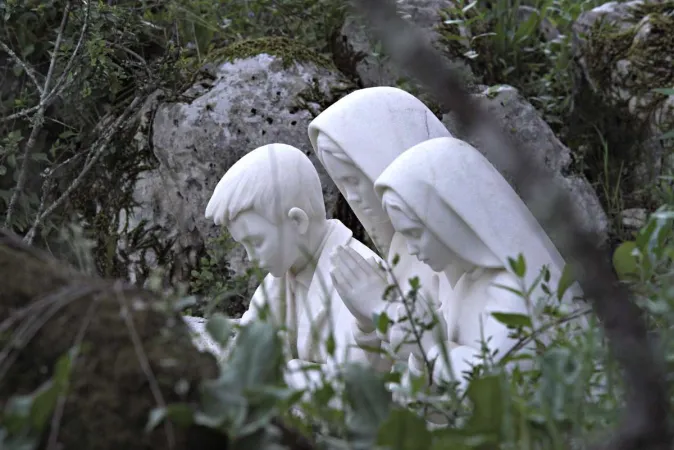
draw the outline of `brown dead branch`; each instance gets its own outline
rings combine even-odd
[[[574,212],[569,195],[562,191],[547,171],[518,152],[506,135],[498,135],[503,145],[500,166],[507,165],[514,178],[513,185],[553,240],[567,262],[573,267],[575,275],[603,326],[613,354],[624,370],[624,381],[629,392],[622,426],[598,448],[615,450],[660,449],[671,448],[672,432],[668,422],[670,412],[668,387],[661,355],[657,354],[649,338],[642,311],[631,299],[627,288],[619,284],[605,251],[598,245],[600,237],[584,228]],[[394,1],[389,0],[361,0],[352,2],[354,7],[365,16],[375,37],[379,39],[390,57],[412,77],[419,81],[431,94],[449,110],[454,111],[467,130],[478,124],[489,124],[496,134],[498,129],[489,115],[472,99],[456,74],[447,66],[439,52],[435,50],[415,27],[397,15]]]

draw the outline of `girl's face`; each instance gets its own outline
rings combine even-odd
[[[373,181],[368,178],[361,170],[354,165],[334,156],[332,152],[336,151],[341,152],[341,149],[328,149],[329,151],[325,151],[328,144],[319,141],[319,148],[321,152],[324,166],[331,177],[344,194],[348,203],[368,216],[376,218],[385,217],[380,201],[375,193]]]
[[[426,227],[421,222],[407,207],[405,212],[398,202],[393,203],[387,202],[386,195],[384,198],[384,207],[395,230],[403,235],[406,240],[409,254],[416,256],[419,261],[427,265],[435,272],[442,272],[451,262],[451,255],[454,253]]]

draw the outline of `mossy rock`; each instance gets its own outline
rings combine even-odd
[[[56,430],[48,425],[43,431],[38,449],[45,449],[50,431],[55,431],[60,448],[143,450],[170,448],[167,430],[161,425],[149,433],[144,431],[151,410],[162,400],[167,404],[182,402],[197,404],[200,380],[214,378],[217,374],[215,359],[209,355],[200,353],[193,347],[186,327],[178,315],[172,313],[166,302],[150,292],[119,283],[83,276],[52,258],[22,244],[17,237],[0,232],[0,272],[6,276],[0,286],[0,322],[11,327],[2,331],[3,348],[19,333],[24,337],[12,346],[3,366],[6,372],[0,381],[0,407],[4,408],[11,396],[30,394],[50,378],[56,362],[75,345],[79,345],[80,353],[74,361],[63,411]],[[194,448],[226,448],[228,437],[202,427],[192,426],[186,429],[173,424],[171,433],[176,450]]]
[[[232,62],[239,59],[243,59],[262,54],[266,54],[280,58],[285,69],[298,62],[312,63],[320,67],[336,70],[336,68],[331,60],[299,43],[284,37],[262,37],[264,38],[249,39],[236,42],[224,48],[214,50],[208,55],[208,60],[217,64],[225,62]]]
[[[601,19],[594,23],[584,46],[584,59],[586,60],[588,77],[604,100],[615,106],[629,108],[630,114],[642,120],[649,120],[656,109],[662,106],[667,97],[653,92],[653,88],[664,88],[674,86],[674,0],[654,4],[636,4],[629,8],[629,14],[622,23],[610,23]],[[662,128],[674,127],[674,118],[670,118],[670,123],[659,123]]]

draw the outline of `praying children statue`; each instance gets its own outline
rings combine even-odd
[[[375,190],[394,228],[406,238],[409,252],[436,272],[444,272],[453,292],[442,299],[441,313],[445,328],[445,341],[437,343],[428,353],[428,360],[435,360],[432,376],[435,382],[456,380],[461,390],[467,386],[464,375],[473,365],[482,363],[481,344],[483,339],[491,354],[496,352],[495,361],[503,357],[516,343],[506,326],[494,318],[493,312],[530,314],[532,310],[529,302],[511,290],[525,291],[533,285],[544,266],[549,272],[549,286],[555,290],[564,267],[563,259],[533,215],[507,182],[478,150],[461,140],[447,137],[425,141],[404,152],[384,170],[375,183]],[[508,258],[516,259],[520,253],[524,256],[526,267],[523,286],[511,267]],[[420,373],[424,370],[423,362],[412,353],[409,360],[410,369]],[[532,302],[549,297],[539,283],[530,296]],[[567,290],[567,296],[577,294],[577,289]]]
[[[268,311],[268,317],[288,332],[288,351],[292,360],[289,367],[304,362],[327,364],[353,361],[376,365],[382,360],[379,355],[361,347],[377,347],[381,344],[375,333],[355,335],[352,332],[355,319],[346,307],[335,290],[329,274],[332,268],[330,256],[336,247],[341,246],[351,249],[375,266],[380,260],[375,253],[354,238],[351,231],[338,220],[328,220],[318,173],[308,157],[300,149],[279,143],[260,147],[246,154],[229,169],[218,183],[206,208],[206,218],[213,218],[215,225],[225,225],[234,240],[244,246],[248,257],[269,273],[255,292],[248,308],[239,323],[243,325],[259,319],[262,311]],[[334,338],[334,358],[329,357],[327,343],[330,332]]]
[[[394,291],[398,297],[407,295],[410,290],[410,279],[418,277],[421,288],[415,307],[414,315],[417,320],[430,323],[433,318],[423,313],[437,308],[439,286],[444,284],[444,292],[451,290],[441,273],[437,274],[408,253],[404,237],[395,231],[374,190],[374,182],[388,165],[408,148],[432,138],[452,136],[440,120],[418,99],[404,90],[392,87],[373,87],[354,91],[333,104],[312,121],[307,129],[314,151],[370,237],[392,270],[392,277],[366,263],[352,249],[339,247],[334,254],[334,267],[331,274],[335,287],[358,321],[358,328],[365,333],[375,330],[371,310],[386,311],[389,317],[395,321],[404,320],[408,313],[399,301],[387,303],[382,298],[387,286],[396,283],[401,288]],[[406,362],[410,353],[420,350],[417,342],[411,342],[409,331],[402,322],[399,327],[391,328],[384,339],[397,359]],[[422,331],[424,341],[428,341],[433,333]]]

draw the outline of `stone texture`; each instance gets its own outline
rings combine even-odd
[[[609,2],[580,15],[573,27],[575,51],[583,79],[601,102],[600,109],[616,111],[618,115],[628,117],[633,124],[636,131],[643,134],[633,151],[635,166],[632,171],[637,178],[635,185],[650,185],[657,176],[674,168],[674,162],[667,158],[672,149],[672,141],[662,143],[660,136],[674,128],[674,97],[654,92],[653,88],[668,88],[674,85],[674,4],[672,0],[634,0],[625,2]]]
[[[602,239],[606,239],[609,227],[608,219],[593,188],[583,175],[569,174],[572,161],[570,150],[562,144],[536,110],[514,87],[504,85],[491,88],[486,88],[480,93],[474,95],[500,126],[502,132],[510,136],[515,146],[528,158],[534,159],[552,172],[562,187],[568,191],[574,200],[574,204],[587,229],[600,233]],[[513,179],[508,169],[509,163],[503,156],[498,138],[493,138],[491,133],[479,128],[469,134],[458,126],[454,114],[450,113],[443,116],[443,122],[454,135],[470,143],[480,150],[512,185]]]
[[[326,67],[309,62],[298,62],[288,65],[278,57],[260,54],[255,56],[224,63],[210,68],[212,79],[199,82],[182,94],[185,101],[160,104],[155,112],[151,130],[152,149],[158,161],[158,168],[143,174],[136,184],[135,197],[138,204],[129,218],[131,225],[137,225],[144,219],[162,230],[158,233],[166,242],[175,258],[172,279],[186,280],[206,239],[218,237],[221,230],[204,217],[205,207],[216,184],[229,167],[248,151],[273,142],[290,144],[306,152],[314,162],[321,177],[328,211],[333,211],[339,192],[314,156],[307,135],[307,126],[317,112],[350,87],[342,76]],[[240,273],[246,269],[243,252],[238,246],[228,260],[235,273]],[[137,256],[138,263],[131,272],[138,272],[142,266],[152,266],[159,261],[155,251]]]
[[[356,74],[364,87],[381,86],[396,86],[405,76],[404,72],[397,67],[386,55],[381,53],[378,47],[362,22],[357,17],[347,17],[339,36],[341,44],[347,48],[349,52],[355,55],[359,55],[355,67]],[[436,42],[439,36],[435,29],[441,20],[439,13],[441,9],[449,7],[453,4],[453,0],[403,0],[397,2],[400,15],[418,27],[425,38],[432,42]],[[471,72],[467,65],[459,61],[448,61],[449,64],[462,70],[467,76],[471,76]]]
[[[632,231],[637,231],[647,224],[648,216],[648,211],[643,208],[629,208],[621,211],[620,215],[621,223],[627,230]]]

